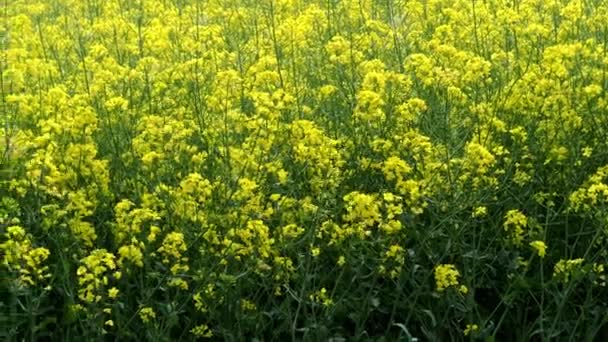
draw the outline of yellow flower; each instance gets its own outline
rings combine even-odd
[[[118,263],[122,266],[125,260],[129,261],[133,264],[139,267],[143,267],[143,254],[139,246],[134,244],[127,245],[119,247],[118,253],[120,256]]]
[[[150,307],[142,307],[139,311],[139,313],[138,313],[141,319],[144,323],[148,323],[149,321],[154,319],[156,318],[156,314],[152,308]]]
[[[496,160],[494,156],[483,146],[474,142],[469,142],[466,147],[466,152],[467,160],[473,165],[469,165],[474,169],[476,173],[481,174],[485,174],[494,164]]]
[[[542,258],[546,255],[546,251],[547,247],[545,243],[542,241],[537,240],[532,242],[529,245],[537,252],[538,256]]]
[[[2,263],[20,274],[18,280],[22,286],[33,286],[38,282],[50,277],[49,267],[44,264],[50,255],[50,251],[44,247],[33,248],[32,243],[22,227],[18,226],[8,226],[6,236],[10,239],[0,244],[0,253],[3,257]]]
[[[153,242],[155,241],[157,236],[161,231],[159,227],[157,226],[151,226],[149,235],[147,237],[148,242]]]
[[[522,241],[525,233],[525,229],[528,224],[528,219],[523,213],[516,209],[507,211],[505,216],[505,220],[503,224],[504,230],[508,232],[511,238],[511,242],[516,245],[520,246]]]
[[[366,226],[372,226],[380,221],[381,216],[380,209],[380,204],[375,195],[370,195],[357,192],[352,192],[343,197],[346,205],[347,214],[342,217],[347,222],[356,223],[360,223]]]
[[[554,266],[553,278],[556,278],[564,283],[568,283],[573,276],[581,269],[581,267],[585,260],[582,258],[578,258],[576,259],[562,259],[557,262]]]
[[[165,238],[162,243],[162,247],[158,248],[158,252],[164,257],[164,263],[169,263],[168,259],[180,259],[183,252],[187,251],[187,246],[184,240],[184,234],[177,232],[170,232]]]
[[[476,324],[467,324],[465,330],[464,328],[463,334],[466,336],[468,336],[473,333],[479,331],[479,326]]]
[[[462,284],[459,288],[459,292],[463,295],[466,295],[468,292],[469,291],[467,286],[463,285]]]
[[[288,180],[289,174],[287,171],[283,170],[279,170],[276,174],[280,184],[284,185],[286,184]]]
[[[108,297],[114,299],[118,296],[119,290],[115,287],[113,287],[108,290]]]
[[[582,151],[582,153],[583,157],[587,158],[591,157],[591,156],[593,152],[593,148],[591,147],[584,147]]]
[[[256,304],[250,300],[244,299],[245,300],[241,300],[241,310],[244,311],[255,311],[257,308]]]
[[[459,283],[458,278],[461,274],[459,272],[453,264],[442,264],[436,266],[434,271],[435,275],[436,287],[437,291],[442,292],[447,288],[451,286],[457,286]]]
[[[78,281],[80,288],[78,291],[78,297],[83,301],[88,303],[99,302],[102,298],[102,294],[101,290],[107,285],[108,279],[108,273],[116,269],[115,256],[104,249],[98,249],[91,252],[91,254],[81,260],[81,266],[77,269]]]
[[[310,299],[315,302],[327,307],[332,305],[333,304],[333,300],[328,296],[327,291],[324,287],[317,291],[315,292],[309,296]]]
[[[485,217],[487,214],[487,207],[483,206],[478,206],[473,210],[472,217],[477,218]]]
[[[201,324],[203,325],[199,325],[189,331],[197,337],[202,338],[211,338],[213,335],[212,331],[209,328],[206,324]]]
[[[402,247],[398,245],[391,245],[389,248],[389,249],[385,254],[387,258],[390,258],[402,260],[403,258],[403,254],[404,250],[403,247]]]

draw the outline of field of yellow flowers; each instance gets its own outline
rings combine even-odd
[[[608,338],[608,8],[604,0],[0,0],[0,339],[10,341],[57,340],[183,341],[202,339],[237,341],[465,341],[590,341]]]

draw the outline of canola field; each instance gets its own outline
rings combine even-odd
[[[0,0],[0,339],[8,341],[193,341],[599,341],[608,338],[608,19],[608,2],[601,0]]]

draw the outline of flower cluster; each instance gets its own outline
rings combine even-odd
[[[8,239],[0,244],[0,250],[2,253],[2,266],[8,268],[9,272],[16,273],[18,282],[24,286],[34,286],[38,284],[43,284],[45,280],[52,276],[49,272],[49,265],[44,265],[50,254],[49,249],[42,247],[34,248],[30,239],[23,228],[15,225],[6,227],[6,238]]]
[[[460,273],[453,264],[443,264],[435,266],[434,270],[434,274],[436,285],[436,289],[438,292],[442,292],[451,287],[456,287],[460,284],[459,281]],[[467,290],[466,286],[462,285],[459,289],[460,293],[466,294]]]
[[[103,249],[97,249],[92,252],[81,260],[81,264],[78,268],[76,274],[78,277],[78,286],[79,284],[78,296],[84,303],[97,303],[101,301],[108,292],[105,289],[109,287],[111,279],[117,279],[121,277],[120,271],[115,271],[117,267],[114,255]],[[108,293],[112,296],[112,292]]]

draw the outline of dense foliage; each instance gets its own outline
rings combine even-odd
[[[131,340],[170,341],[200,339],[256,340],[593,340],[608,335],[608,247],[608,1],[597,0],[0,0],[0,153],[0,338],[8,340]]]

